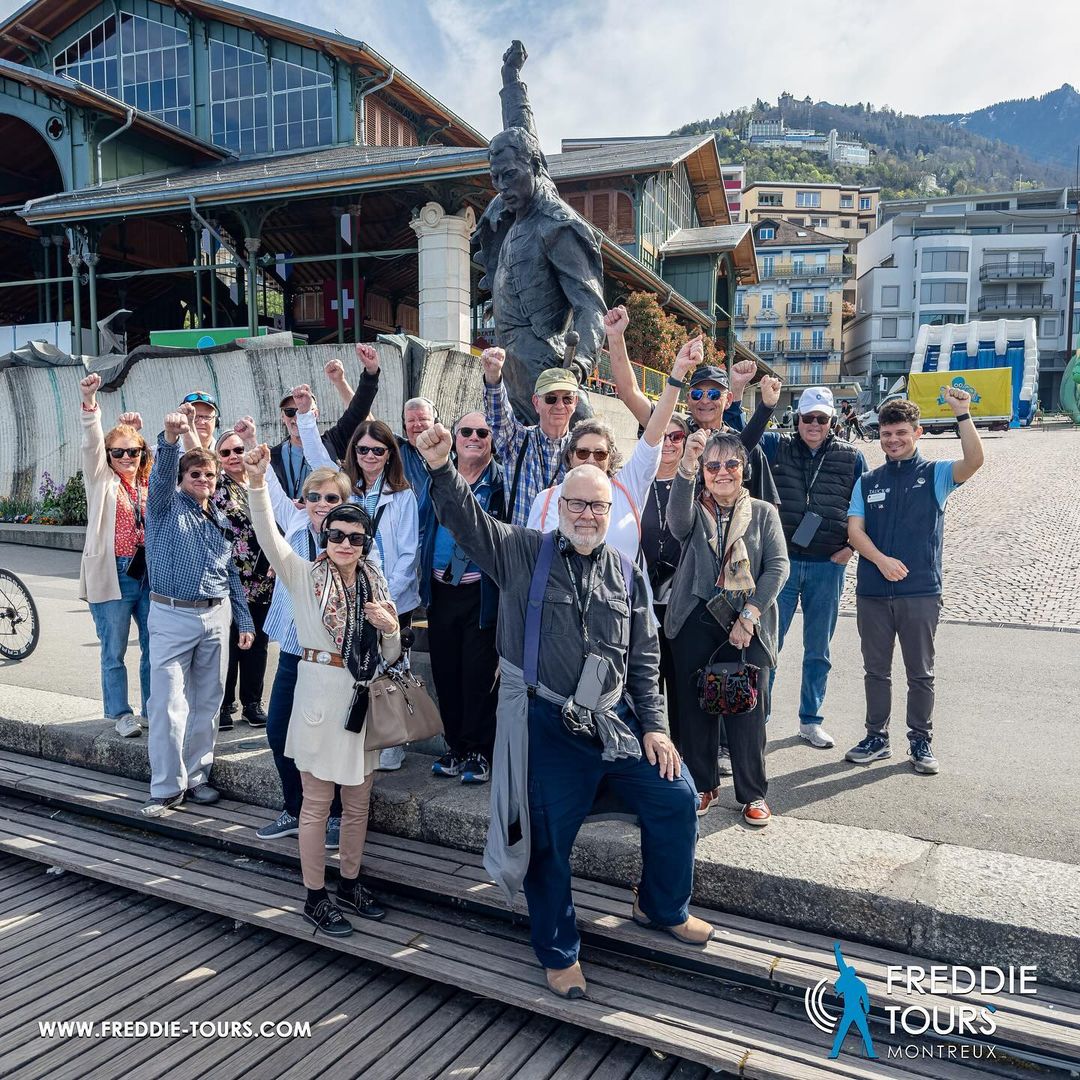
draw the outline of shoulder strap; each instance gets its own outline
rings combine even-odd
[[[511,487],[510,496],[506,503],[507,519],[512,520],[514,510],[522,466],[527,451],[529,439],[533,431],[529,428],[522,442],[515,464]]]
[[[633,561],[624,552],[619,552],[628,604],[632,607],[633,597]]]
[[[309,526],[306,532],[308,542],[309,560],[311,562],[315,562],[317,555],[317,549],[315,539]]]
[[[372,522],[372,530],[373,538],[375,533],[377,533],[381,518],[388,504],[384,503],[378,507],[378,508]]]
[[[553,485],[547,489],[540,520],[541,525],[540,526],[542,531],[549,509],[551,500],[554,492],[557,485]]]
[[[544,596],[555,550],[554,533],[549,532],[544,534],[536,562],[534,566],[529,589],[525,622],[523,662],[523,677],[526,686],[531,695],[538,683],[538,668],[541,621]]]
[[[612,477],[611,480],[612,485],[618,488],[625,496],[635,520],[640,544],[642,536],[641,518],[637,507],[632,497],[626,487],[619,481],[617,477]]]

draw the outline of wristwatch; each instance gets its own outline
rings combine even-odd
[[[685,382],[676,378],[669,374],[667,378],[667,384],[680,390],[685,389]]]
[[[740,618],[756,626],[760,621],[760,616],[756,613],[754,609],[749,606],[745,606],[740,613]]]
[[[971,420],[971,416],[970,412],[966,412],[958,415],[954,418],[957,423],[967,420]]]

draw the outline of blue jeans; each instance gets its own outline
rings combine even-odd
[[[640,820],[643,868],[638,905],[649,919],[661,926],[677,926],[687,919],[693,879],[695,845],[697,840],[696,789],[687,769],[674,781],[665,780],[645,758],[603,762],[599,743],[571,734],[563,723],[559,706],[533,697],[529,711],[528,797],[531,823],[529,867],[523,883],[529,910],[532,945],[540,962],[546,968],[563,969],[576,963],[580,945],[571,890],[570,856],[573,843],[602,783],[618,801]],[[619,712],[640,739],[640,732],[630,712]]]
[[[803,644],[804,648],[799,712],[800,724],[819,724],[823,722],[822,709],[827,687],[828,676],[831,669],[830,642],[836,626],[846,567],[827,560],[822,562],[805,560],[792,557],[790,561],[790,575],[778,598],[779,624],[778,653],[783,647],[784,641],[800,599],[803,613]],[[770,682],[775,676],[775,667]]]
[[[134,713],[129,700],[127,669],[124,662],[133,618],[137,626],[140,649],[140,673],[141,713],[145,715],[150,692],[150,666],[148,620],[150,601],[148,580],[144,577],[141,583],[128,576],[126,570],[132,559],[120,556],[116,561],[121,599],[89,604],[100,646],[100,660],[102,692],[105,717],[114,720]]]

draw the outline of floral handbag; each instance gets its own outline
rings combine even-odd
[[[752,711],[757,706],[759,693],[758,686],[760,670],[756,665],[746,663],[746,652],[743,648],[738,662],[714,663],[713,658],[719,650],[713,652],[709,663],[695,674],[695,682],[701,710],[710,715],[734,716]]]

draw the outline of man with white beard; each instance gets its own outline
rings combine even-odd
[[[714,928],[689,914],[697,830],[695,786],[670,739],[658,685],[659,648],[644,577],[632,561],[604,543],[613,496],[607,475],[591,464],[567,472],[560,497],[558,530],[546,534],[496,521],[479,506],[469,486],[450,463],[451,433],[438,423],[416,439],[431,471],[431,495],[438,519],[467,555],[499,588],[497,643],[501,673],[489,827],[484,864],[510,900],[523,885],[529,907],[532,943],[553,993],[569,998],[583,997],[587,988],[577,959],[580,945],[571,892],[570,855],[573,843],[601,788],[640,822],[643,874],[631,915],[638,924],[669,933],[684,943],[705,945]]]

